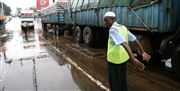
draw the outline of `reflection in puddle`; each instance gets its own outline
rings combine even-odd
[[[35,91],[38,91],[38,85],[37,81],[36,68],[36,63],[34,58],[33,60],[33,76],[32,74],[33,78],[33,83]]]
[[[23,49],[34,48],[37,46],[35,45],[28,45],[26,46],[22,46],[25,48]]]
[[[76,63],[67,56],[66,55],[64,52],[66,49],[62,49],[63,47],[59,50],[59,46],[58,49],[55,47],[53,47],[54,49],[53,51],[52,47],[53,46],[52,44],[50,48],[57,56],[58,54],[59,59],[62,59],[58,62],[60,66],[65,65],[66,65],[67,68],[71,70],[72,76],[75,81],[79,87],[80,87],[82,91],[109,91],[109,88],[103,85],[100,81],[96,79],[91,75],[89,74]],[[57,51],[54,51],[55,50]],[[58,53],[55,53],[56,52]]]
[[[103,51],[99,51],[93,50],[93,51],[86,48],[83,48],[76,44],[67,44],[68,47],[84,55],[85,56],[90,58],[95,57],[103,57],[107,54]]]
[[[37,59],[46,58],[51,56],[48,54],[41,54],[43,55],[39,55],[31,57],[26,57],[18,59],[17,58],[17,62],[19,59],[19,61],[32,60],[36,58]]]
[[[71,72],[74,80],[81,89],[83,91],[110,91],[106,88],[103,87],[105,86],[99,87],[100,85],[98,87],[97,83],[96,83],[92,81],[93,79],[93,77],[90,81],[89,79],[92,77],[90,76],[85,75],[85,73],[80,71],[80,70],[76,68],[73,66],[72,65]],[[100,82],[99,84],[101,84]]]
[[[45,43],[44,42],[43,38],[41,38],[37,35],[36,34],[32,37],[28,37],[28,41],[24,40],[23,36],[16,34],[15,34],[12,40],[8,45],[8,49],[7,51],[8,57],[12,57],[13,61],[9,67],[8,71],[6,75],[5,84],[5,88],[2,90],[6,91],[15,90],[20,91],[24,90],[37,91],[46,91],[50,90],[63,91],[80,91],[80,87],[82,91],[103,91],[107,89],[105,86],[86,72],[70,59],[66,56],[66,52],[65,47],[61,46],[58,46],[58,43],[54,45],[62,49],[56,51],[61,52],[60,56],[58,53],[58,63],[57,61],[48,51],[44,46],[40,46]],[[54,48],[56,47],[52,47],[50,48]]]
[[[75,81],[79,84],[81,85],[79,86],[81,86],[83,91],[85,90],[86,91],[96,91],[94,90],[99,91],[105,91],[103,90],[108,91],[109,91],[109,88],[105,86],[98,80],[97,80],[81,68],[74,62],[70,59],[68,57],[67,59],[73,67],[71,68],[74,68],[78,70],[79,71],[81,72],[74,72],[74,74],[79,74],[77,75],[79,76],[74,76],[80,79]],[[79,75],[81,74],[83,75],[80,75],[84,77],[80,77]]]

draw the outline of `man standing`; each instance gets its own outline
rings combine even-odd
[[[27,22],[23,22],[22,25],[22,30],[25,35],[25,40],[28,40],[28,34],[27,36],[28,29]]]
[[[145,52],[144,51],[141,45],[134,35],[128,31],[128,29],[123,25],[118,24],[115,20],[116,18],[116,16],[114,12],[107,12],[106,14],[105,12],[104,18],[105,26],[109,28],[109,34],[108,45],[107,54],[108,68],[109,82],[111,91],[127,91],[126,71],[126,64],[128,59],[139,71],[143,71],[145,67],[143,63],[142,63],[134,57],[130,48],[128,44],[128,41],[132,41],[136,43],[137,44],[139,49],[141,50],[143,59],[147,61],[149,60],[150,56]]]

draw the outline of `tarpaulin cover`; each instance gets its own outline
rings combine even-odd
[[[137,7],[142,5],[146,5],[151,3],[155,1],[159,1],[157,0],[74,0],[74,3],[75,3],[79,2],[78,3],[76,7],[76,10],[84,9],[93,8],[104,7],[119,6],[125,6],[129,7],[127,6],[133,7]],[[71,3],[73,3],[73,1],[71,0]]]
[[[156,0],[101,0],[100,3],[99,7],[108,7],[112,5],[113,6],[127,6],[136,7],[140,5],[144,5],[149,4],[154,1],[158,1]]]

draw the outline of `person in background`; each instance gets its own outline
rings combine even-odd
[[[130,32],[128,30],[124,25],[119,24],[114,20],[116,20],[116,16],[114,12],[106,12],[104,16],[104,22],[106,27],[110,28],[109,31],[109,35],[107,53],[108,68],[109,82],[111,91],[125,91],[129,90],[127,88],[126,71],[126,66],[128,59],[139,71],[143,71],[145,69],[145,65],[139,61],[139,60],[134,57],[132,52],[128,44],[128,41],[132,41],[136,43],[142,54],[143,60],[144,60],[148,61],[150,57],[143,49],[141,45],[135,36]]]
[[[22,25],[22,31],[24,32],[25,36],[25,40],[28,40],[28,34],[27,36],[28,29],[27,22],[23,22]]]

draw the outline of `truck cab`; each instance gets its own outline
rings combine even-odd
[[[20,14],[21,22],[21,27],[23,31],[24,28],[23,23],[26,22],[27,22],[27,26],[29,30],[34,30],[34,11],[32,10],[22,10]]]
[[[1,15],[0,16],[0,30],[5,30],[5,16]]]

